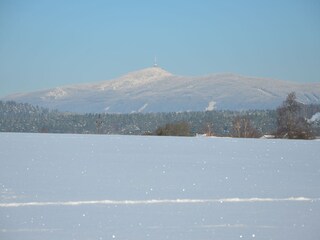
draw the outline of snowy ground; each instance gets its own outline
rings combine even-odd
[[[250,239],[297,240],[320,239],[320,141],[256,140],[221,138],[195,138],[84,135],[26,134],[0,133],[0,239],[51,240],[89,239],[172,240]]]

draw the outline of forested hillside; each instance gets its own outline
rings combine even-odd
[[[158,128],[169,123],[176,123],[183,122],[189,125],[190,131],[190,135],[201,134],[207,134],[219,136],[230,136],[234,134],[235,126],[235,120],[243,117],[248,121],[250,121],[250,125],[261,135],[274,133],[276,128],[276,110],[254,110],[242,112],[230,111],[185,112],[178,113],[174,112],[170,113],[152,113],[144,114],[140,113],[126,114],[77,114],[54,111],[39,107],[31,106],[33,105],[11,102],[0,102],[0,132],[39,132],[62,133],[97,134],[128,134],[130,135],[155,134]],[[312,118],[313,114],[320,111],[320,105],[305,107],[304,112],[307,118]]]

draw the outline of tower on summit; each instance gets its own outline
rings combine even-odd
[[[156,55],[154,58],[154,63],[153,67],[158,67]]]

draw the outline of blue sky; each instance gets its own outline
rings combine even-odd
[[[85,1],[45,0],[0,0],[0,96],[16,92],[30,91],[75,83],[92,82],[115,78],[128,72],[152,66],[155,54],[160,66],[170,72],[179,75],[204,75],[212,73],[231,72],[251,76],[256,76],[302,82],[320,82],[320,1],[316,0],[200,0],[196,1],[188,0],[111,0],[99,1],[89,0]]]

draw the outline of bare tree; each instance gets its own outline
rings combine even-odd
[[[208,123],[210,122],[206,123],[205,123],[203,128],[204,130],[205,135],[208,136],[214,136],[215,134],[213,128],[214,130],[213,125],[213,123]]]
[[[281,106],[277,108],[277,128],[276,137],[280,138],[299,139],[311,139],[313,136],[310,125],[304,117],[303,118],[301,104],[296,101],[296,93],[292,92],[288,94],[286,99]]]
[[[247,116],[238,116],[234,118],[233,123],[233,130],[232,135],[233,137],[246,138],[256,138],[260,136],[260,135],[256,129],[257,128],[254,128],[250,120]]]

